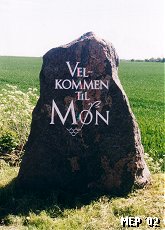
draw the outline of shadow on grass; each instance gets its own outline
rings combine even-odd
[[[104,194],[93,192],[87,194],[83,194],[79,196],[74,196],[73,194],[69,194],[62,191],[32,191],[25,191],[21,190],[16,187],[16,179],[13,179],[9,184],[2,188],[0,188],[0,225],[6,224],[5,219],[9,214],[14,215],[21,215],[25,216],[29,215],[29,212],[33,212],[38,215],[43,209],[47,212],[49,216],[53,218],[63,216],[64,209],[69,208],[79,208],[84,205],[88,205],[92,201],[96,200]]]

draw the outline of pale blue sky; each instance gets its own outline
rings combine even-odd
[[[67,43],[77,38],[88,31],[93,31],[98,35],[112,42],[114,45],[120,58],[136,58],[163,57],[163,47],[165,39],[164,32],[165,23],[164,10],[164,0],[0,0],[0,55],[37,56],[41,56],[51,48]]]

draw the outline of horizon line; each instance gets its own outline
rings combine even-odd
[[[161,58],[161,59],[165,58],[165,57],[159,56],[154,57],[156,56],[151,56],[153,57],[138,58],[130,57],[132,58],[126,58],[122,57],[120,58],[119,56],[119,60],[138,60],[153,59],[151,58],[156,59]],[[44,54],[43,56],[26,56],[22,55],[24,56],[20,55],[0,55],[0,57],[14,57],[18,58],[16,57],[21,58],[43,58]]]

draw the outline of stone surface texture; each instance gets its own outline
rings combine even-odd
[[[131,191],[133,186],[140,187],[144,187],[150,180],[150,174],[144,160],[144,150],[141,141],[140,132],[135,118],[132,112],[126,95],[118,77],[118,71],[119,59],[112,44],[104,40],[97,37],[92,31],[85,34],[78,39],[66,45],[51,49],[44,55],[42,68],[40,74],[40,97],[34,110],[32,116],[31,132],[25,147],[25,152],[17,180],[19,185],[24,188],[35,189],[58,189],[76,194],[82,194],[91,191],[100,191],[112,194],[123,194]],[[54,116],[55,125],[50,124],[53,98],[61,112],[64,116],[71,101],[73,100],[76,112],[89,109],[89,102],[102,101],[98,110],[101,114],[105,115],[105,111],[109,111],[109,125],[102,121],[97,126],[93,120],[89,125],[84,125],[82,129],[73,137],[68,130],[72,122],[70,114],[64,125],[61,122],[57,113]],[[89,72],[89,78],[92,80],[100,79],[109,81],[109,89],[87,89],[89,101],[76,101],[76,89],[68,89],[66,90],[54,89],[55,79],[71,79],[67,64],[65,63],[69,60],[73,69],[77,61]],[[91,112],[95,114],[96,107]]]

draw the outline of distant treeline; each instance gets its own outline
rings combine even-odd
[[[151,57],[153,58],[147,59],[142,60],[144,59],[132,59],[128,61],[135,62],[163,62],[164,63],[165,62],[165,58],[155,58]]]

